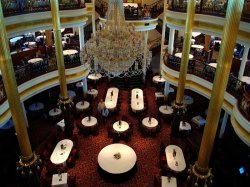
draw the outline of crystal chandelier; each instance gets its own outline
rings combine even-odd
[[[142,34],[134,31],[134,26],[125,22],[124,9],[122,0],[108,0],[108,14],[106,23],[103,28],[96,31],[96,36],[92,35],[90,40],[86,42],[85,51],[87,53],[86,57],[88,57],[92,68],[92,71],[101,73],[105,76],[112,77],[118,77],[131,76],[140,74],[145,71],[149,64],[151,60],[151,54],[145,46],[143,39]]]

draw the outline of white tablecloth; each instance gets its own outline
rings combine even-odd
[[[78,53],[78,51],[73,49],[69,49],[67,50],[63,50],[63,55],[73,55]]]
[[[101,168],[107,172],[113,174],[121,174],[129,171],[135,166],[137,158],[135,151],[130,147],[126,145],[117,143],[118,144],[112,144],[105,147],[99,152],[98,157],[98,163]],[[120,153],[120,156],[122,156],[118,159],[115,158],[114,155]]]
[[[38,111],[44,109],[44,104],[39,102],[35,103],[34,103],[29,106],[29,110],[32,111]]]
[[[57,123],[57,124],[62,130],[63,132],[65,128],[65,122],[63,118],[62,120]]]
[[[92,90],[88,90],[88,94],[93,96],[94,98],[97,97],[98,93],[98,90],[94,89],[90,89]]]
[[[129,129],[129,124],[125,121],[121,121],[121,123],[119,126],[119,121],[115,122],[113,125],[113,129],[118,132],[123,132]]]
[[[209,63],[208,65],[212,67],[217,68],[217,63]]]
[[[106,108],[110,110],[114,110],[116,108],[118,99],[119,89],[117,88],[109,88],[107,91],[107,92],[105,100],[105,104]],[[113,93],[112,95],[110,94]]]
[[[173,113],[173,108],[171,106],[163,105],[159,107],[159,111],[163,114],[168,114],[168,115]]]
[[[46,39],[46,36],[44,35],[45,36],[41,35],[36,37],[36,41],[37,41],[43,38]]]
[[[41,58],[34,58],[29,60],[28,59],[28,63],[32,64],[33,63],[38,63],[43,61],[43,59]]]
[[[97,119],[94,117],[92,115],[89,121],[89,116],[88,116],[84,118],[83,118],[81,122],[82,124],[83,125],[87,127],[89,127],[97,125]]]
[[[194,101],[192,97],[187,95],[184,95],[183,98],[183,104],[188,105],[194,104],[193,103]]]
[[[67,173],[61,173],[61,181],[59,176],[58,174],[54,174],[52,177],[52,185],[50,186],[55,187],[68,187],[67,183],[67,179],[68,175]]]
[[[53,117],[56,116],[61,115],[62,112],[61,109],[57,108],[54,108],[49,111],[49,116]]]
[[[83,86],[83,82],[81,81],[82,82],[77,82],[76,85],[77,88],[82,88]]]
[[[76,105],[76,109],[79,111],[85,110],[89,108],[90,104],[89,102],[85,101],[84,102],[82,101],[78,102]]]
[[[212,42],[221,44],[221,40],[215,40]]]
[[[69,97],[73,99],[76,95],[75,91],[69,90],[67,92]],[[60,98],[62,98],[61,92],[59,95]]]
[[[200,126],[204,126],[206,124],[206,120],[202,117],[200,116],[196,116],[194,117],[193,117],[191,121],[193,122],[200,127]]]
[[[165,149],[166,159],[167,157],[167,163],[170,169],[174,171],[179,172],[183,171],[186,167],[186,164],[183,153],[180,147],[179,147],[175,145],[168,145]],[[174,158],[173,154],[175,148],[175,150],[176,154]]]
[[[196,45],[191,45],[192,48],[200,49],[204,49],[204,46],[200,45],[198,45],[194,44]]]
[[[70,153],[73,146],[73,142],[72,141],[68,139],[64,139],[57,143],[57,144],[50,158],[51,162],[54,164],[65,164],[66,161]],[[61,148],[61,145],[65,146],[64,147],[64,149]]]
[[[153,82],[157,83],[161,83],[165,82],[165,79],[164,78],[159,76],[160,75],[157,75],[153,77]]]
[[[132,89],[131,94],[131,107],[134,112],[143,110],[144,109],[144,105],[143,90],[136,88],[134,89]]]
[[[147,117],[142,120],[142,125],[143,125],[148,128],[154,128],[158,126],[158,122],[157,119],[151,117],[151,122],[149,122],[149,117]]]
[[[181,58],[182,58],[182,53],[176,53],[175,56]],[[193,59],[194,56],[191,54],[189,54],[189,59]]]
[[[246,76],[243,76],[241,79],[241,81],[246,83],[249,84],[250,84],[250,77]]]
[[[92,73],[94,74],[89,74],[88,77],[88,79],[92,80],[96,80],[95,81],[100,79],[101,77],[102,79],[102,75],[99,73]]]
[[[180,122],[179,130],[182,131],[187,131],[191,130],[191,127],[190,123],[186,122],[185,123],[184,125],[183,121]]]
[[[160,186],[165,187],[177,187],[177,181],[175,177],[171,177],[168,179],[169,178],[165,176],[161,176],[161,181],[162,185]]]
[[[35,47],[36,46],[36,42],[25,42],[24,45],[29,45],[27,46]]]

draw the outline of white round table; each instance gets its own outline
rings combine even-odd
[[[120,174],[125,173],[129,171],[135,166],[137,158],[135,151],[130,147],[126,145],[117,143],[118,144],[112,144],[105,147],[99,152],[98,157],[98,163],[101,168],[105,171],[112,174]],[[119,156],[115,157],[115,155],[120,155],[120,159]]]
[[[63,55],[74,55],[78,53],[78,51],[73,49],[69,49],[67,50],[63,50]]]
[[[165,81],[166,80],[162,77],[158,75],[157,75],[153,77],[153,82],[158,83],[164,83]]]
[[[169,115],[173,113],[173,108],[171,106],[163,105],[159,107],[159,111],[163,114],[165,114]]]
[[[93,80],[95,81],[100,79],[102,76],[100,73],[96,73],[96,75],[94,72],[93,74],[89,74],[88,77],[88,79]]]
[[[88,94],[93,96],[93,98],[97,97],[98,93],[98,90],[94,89],[90,89],[92,90],[88,90]]]
[[[89,121],[89,116],[88,116],[84,118],[83,118],[81,122],[82,124],[83,125],[87,127],[89,127],[97,125],[97,119],[95,117],[91,116]]]
[[[249,84],[250,84],[250,77],[246,76],[243,76],[241,79],[241,81],[246,83]]]
[[[77,111],[82,111],[88,109],[90,105],[90,103],[86,101],[82,102],[84,101],[81,101],[77,103],[76,106]]]
[[[158,122],[157,119],[153,118],[154,117],[151,117],[151,121],[149,121],[149,117],[145,117],[142,121],[142,125],[148,128],[154,128],[158,126]]]
[[[221,44],[221,40],[215,40],[212,42]]]
[[[193,48],[200,49],[204,49],[204,46],[200,45],[197,45],[195,44],[190,46]]]
[[[30,47],[35,47],[36,46],[36,42],[31,42],[33,41],[29,42],[25,42],[24,45],[28,45]]]
[[[182,58],[182,53],[175,53],[175,56],[179,58]],[[193,59],[194,56],[191,54],[189,54],[189,59]]]
[[[28,63],[33,64],[34,63],[38,63],[44,60],[41,58],[34,58],[29,60],[28,59]]]
[[[32,111],[38,111],[44,109],[44,104],[40,102],[36,102],[38,103],[34,103],[29,106],[29,110]]]
[[[113,125],[113,129],[118,132],[124,132],[129,129],[129,124],[125,121],[121,121],[121,123],[119,126],[119,121],[115,122]]]
[[[46,36],[45,35],[41,35],[36,37],[36,41],[37,41],[43,38],[46,39]]]
[[[212,67],[217,68],[217,63],[209,63],[208,65]]]
[[[190,123],[186,122],[185,123],[184,125],[183,121],[180,122],[179,130],[182,131],[187,131],[191,130],[191,127]]]
[[[183,97],[183,104],[189,105],[193,104],[194,100],[191,96],[185,95]]]
[[[77,82],[76,85],[77,88],[82,88],[83,86],[83,82],[81,81],[82,82]]]
[[[51,116],[52,117],[61,115],[62,112],[61,109],[58,108],[54,108],[49,111],[49,116]]]

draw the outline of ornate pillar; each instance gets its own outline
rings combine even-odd
[[[48,47],[52,47],[53,45],[52,35],[52,31],[50,30],[45,30],[46,39],[46,43]]]
[[[224,134],[228,119],[229,115],[226,111],[225,111],[222,123],[219,135],[219,138],[222,138]]]
[[[166,13],[168,6],[167,1],[164,1],[163,17],[162,33],[161,44],[160,65],[160,75],[161,73],[162,68],[162,63],[164,63],[164,59],[163,57],[165,54],[166,50],[166,46],[164,45],[165,41],[166,25]]]
[[[85,45],[84,32],[84,26],[79,26],[79,37],[80,47],[80,51],[82,51]]]
[[[174,43],[175,29],[171,28],[170,29],[169,35],[168,46],[168,53],[172,55],[173,55],[174,47]]]
[[[244,75],[245,66],[248,59],[249,46],[245,46],[244,49],[243,55],[242,58],[239,72],[238,77],[239,80],[241,80]]]
[[[67,88],[65,72],[65,68],[63,52],[62,46],[60,18],[59,11],[59,5],[58,0],[52,0],[54,1],[50,1],[51,5],[51,10],[54,35],[56,52],[57,64],[59,76],[60,90],[61,94],[61,98],[59,98],[59,103],[58,103],[62,109],[65,122],[65,135],[67,136],[71,136],[72,134],[72,123],[70,119],[70,109],[73,104],[71,100],[68,95]]]
[[[211,36],[206,34],[205,37],[205,43],[204,47],[205,51],[208,51],[210,47],[210,44]]]
[[[190,0],[188,1],[187,12],[187,16],[185,28],[184,37],[183,47],[182,54],[180,70],[179,75],[178,85],[176,99],[174,103],[173,104],[174,111],[172,123],[172,135],[178,135],[179,127],[180,122],[186,111],[186,107],[183,104],[183,99],[185,87],[186,78],[188,65],[189,61],[189,57],[191,42],[193,26],[194,22],[195,10],[196,0]]]
[[[93,35],[96,36],[96,31],[95,18],[95,0],[92,0],[93,7],[92,20],[92,27]]]
[[[145,81],[146,75],[146,74],[147,60],[146,62],[147,58],[146,59],[147,55],[148,47],[147,49],[148,35],[148,31],[144,31],[144,55],[142,69],[143,67],[143,81]]]
[[[7,34],[3,15],[1,1],[0,4],[0,44],[1,42],[0,49],[0,67],[2,75],[4,85],[12,117],[17,138],[21,153],[20,159],[17,163],[17,171],[22,173],[27,184],[29,186],[35,185],[40,186],[39,181],[36,174],[36,170],[40,163],[39,156],[33,153],[28,135],[27,128],[28,125],[20,99],[14,71],[12,63],[12,59],[10,53]],[[28,174],[31,172],[32,176]]]
[[[219,119],[226,88],[228,81],[234,50],[235,45],[239,28],[240,20],[243,7],[244,3],[244,0],[239,0],[237,1],[233,0],[229,0],[228,3],[227,12],[225,20],[224,29],[222,35],[222,41],[217,61],[217,67],[214,80],[208,111],[207,117],[199,152],[198,158],[195,164],[191,168],[191,178],[190,185],[200,186],[207,185],[211,184],[211,179],[212,175],[211,173],[211,169],[209,169],[209,162],[213,147]]]

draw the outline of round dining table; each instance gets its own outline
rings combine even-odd
[[[35,102],[37,103],[34,103],[29,106],[29,110],[32,111],[39,111],[44,109],[44,104],[40,102]]]
[[[43,61],[43,59],[41,58],[35,58],[28,60],[29,65],[30,64],[39,63]]]
[[[166,81],[162,76],[158,75],[157,75],[153,77],[153,82],[158,83],[164,83]]]
[[[98,94],[98,90],[94,89],[90,89],[90,91],[89,89],[87,93],[93,97],[94,98],[96,98]]]
[[[135,166],[137,159],[137,157],[135,151],[130,147],[124,144],[116,143],[108,145],[102,149],[99,153],[97,158],[99,166],[105,171],[111,174],[121,174],[125,173],[129,171]]]
[[[124,132],[128,130],[129,128],[129,124],[125,121],[116,121],[113,125],[113,129],[118,132]]]
[[[163,105],[159,107],[159,111],[164,115],[169,115],[173,114],[173,108],[171,106]]]
[[[182,53],[175,53],[175,56],[179,58],[182,58]],[[191,54],[189,54],[189,59],[193,59],[194,56]]]
[[[101,77],[102,79],[102,75],[99,73],[93,73],[88,75],[88,79],[96,81],[100,79]]]
[[[84,118],[83,118],[81,122],[83,126],[87,127],[91,127],[97,125],[97,118],[96,118],[92,116],[88,116]]]
[[[79,112],[81,112],[89,108],[90,104],[88,101],[79,101],[76,105],[76,110]]]
[[[63,50],[63,54],[64,56],[67,55],[74,55],[78,53],[78,51],[73,49],[69,49],[67,50]]]
[[[49,116],[53,117],[61,115],[62,111],[62,110],[58,108],[54,108],[49,111]]]

